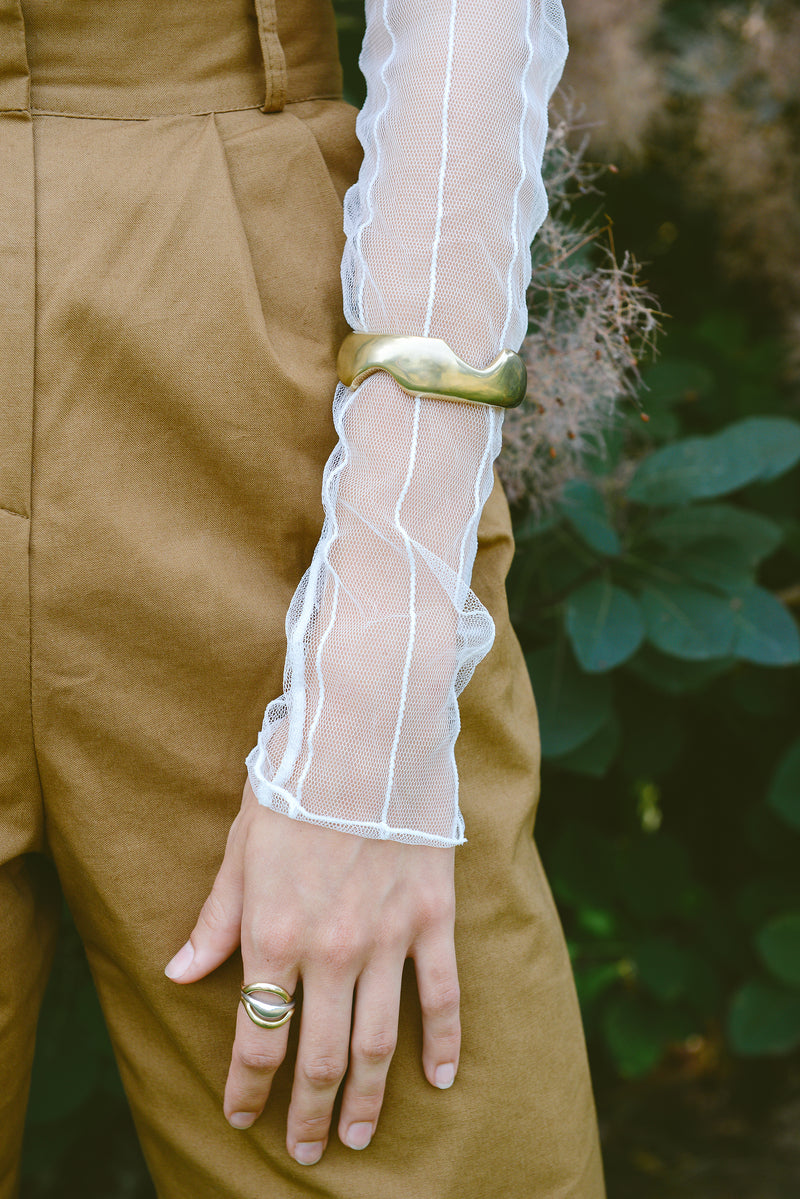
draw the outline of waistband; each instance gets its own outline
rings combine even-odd
[[[267,112],[281,111],[285,104],[312,99],[341,97],[342,80],[332,0],[0,0],[0,111],[29,111],[69,115],[132,119],[258,107]]]

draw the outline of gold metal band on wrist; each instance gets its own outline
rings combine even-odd
[[[414,396],[492,405],[504,408],[517,407],[524,399],[527,387],[527,371],[523,359],[514,351],[504,349],[490,365],[482,369],[473,368],[456,356],[444,340],[437,338],[396,334],[381,334],[350,332],[343,341],[337,357],[337,370],[341,383],[354,388],[371,374],[380,370],[387,371],[403,390]]]

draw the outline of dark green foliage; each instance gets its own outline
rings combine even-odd
[[[730,1007],[728,1030],[733,1046],[739,1053],[752,1055],[786,1053],[800,1044],[800,991],[787,988],[769,980],[753,979],[742,985],[734,996]]]
[[[564,515],[573,529],[589,548],[601,555],[615,556],[620,553],[621,544],[618,534],[609,520],[604,501],[597,489],[585,480],[576,478],[567,481],[558,504],[559,511]]]
[[[589,478],[571,480],[557,506],[539,524],[522,515],[509,589],[513,617],[525,650],[539,710],[543,758],[543,793],[536,833],[566,928],[590,1047],[603,1051],[623,1078],[648,1073],[675,1041],[720,1030],[734,1053],[751,1056],[787,1052],[800,1044],[800,704],[800,635],[791,611],[776,593],[799,577],[800,543],[796,521],[800,425],[791,415],[762,413],[762,394],[780,409],[780,389],[773,386],[775,363],[756,340],[740,374],[750,382],[716,431],[695,432],[698,419],[715,418],[716,398],[748,343],[747,331],[721,314],[679,337],[678,355],[646,370],[645,409],[656,414],[644,430],[633,421],[608,433],[608,454],[590,463]],[[763,394],[751,385],[761,370],[766,378]]]
[[[725,495],[753,481],[775,478],[796,463],[800,457],[800,423],[777,417],[752,417],[728,426],[715,435],[683,438],[652,453],[642,461],[627,488],[628,498],[639,503],[662,505],[687,503],[691,500]]]
[[[756,943],[761,956],[767,967],[775,977],[789,986],[800,989],[800,907],[796,910],[783,912],[766,923],[759,931],[756,937]]]
[[[97,996],[79,937],[65,907],[57,956],[40,1015],[23,1157],[23,1199],[87,1199],[88,1195],[104,1199],[154,1199],[154,1193],[136,1138]]]
[[[768,803],[792,828],[800,830],[800,739],[797,739],[789,748],[777,768],[767,796]]]
[[[626,660],[639,648],[645,635],[645,623],[641,606],[632,594],[606,577],[588,582],[570,593],[566,601],[566,626],[575,654],[582,668],[589,673],[608,670]]]

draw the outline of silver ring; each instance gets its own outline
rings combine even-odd
[[[295,1008],[295,999],[283,988],[271,983],[257,982],[241,986],[241,1001],[250,1019],[258,1026],[264,1028],[276,1028],[288,1022]],[[282,1002],[278,1003],[270,1003],[253,997],[256,992],[266,992],[278,996]]]

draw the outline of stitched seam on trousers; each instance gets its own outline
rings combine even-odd
[[[321,100],[343,100],[342,93],[324,93],[322,94],[316,94],[304,97],[291,99],[286,101],[286,106]]]
[[[257,104],[227,108],[222,108],[174,113],[142,115],[111,116],[103,114],[73,112],[65,110],[36,108],[29,109],[0,109],[0,116],[6,113],[29,113],[33,116],[52,116],[76,119],[133,121],[143,121],[185,116],[204,116],[227,112],[260,110],[261,106]],[[339,93],[323,93],[287,100],[286,106],[324,100],[341,101],[344,97]]]
[[[21,512],[3,505],[0,505],[0,511],[5,512],[5,513],[28,521],[30,518],[29,514]]]
[[[62,117],[67,119],[129,121],[163,120],[182,117],[208,116],[217,113],[244,111],[258,111],[262,107],[258,104],[250,104],[229,108],[211,108],[194,111],[140,115],[135,114],[125,115],[113,115],[93,113],[75,112],[52,109],[43,109],[35,108],[30,110],[32,116],[45,116]],[[29,110],[13,110],[26,112]]]
[[[38,753],[34,712],[33,587],[33,564],[31,550],[33,534],[34,484],[34,458],[36,453],[37,383],[37,357],[36,350],[39,332],[39,277],[37,231],[37,213],[36,162],[32,120],[28,109],[31,143],[31,171],[30,182],[33,199],[33,272],[34,276],[33,299],[32,357],[30,382],[31,390],[31,429],[29,498],[27,573],[28,659],[28,707],[30,726],[31,749],[36,772],[41,809],[43,838],[47,845],[47,817],[41,767]]]

